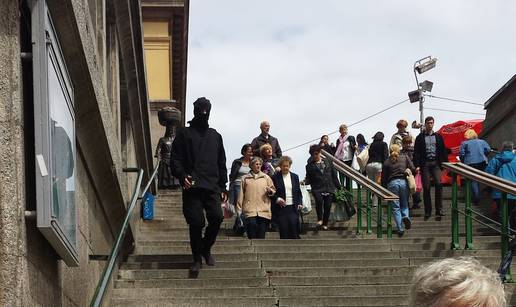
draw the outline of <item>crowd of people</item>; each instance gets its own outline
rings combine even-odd
[[[278,139],[270,135],[270,123],[265,121],[260,124],[261,133],[250,142],[242,145],[241,156],[233,161],[229,176],[229,191],[226,191],[227,175],[226,158],[221,135],[207,125],[212,104],[206,98],[199,98],[194,104],[194,116],[189,127],[179,129],[171,147],[171,172],[180,182],[183,188],[183,212],[189,225],[191,245],[194,263],[190,271],[195,275],[199,273],[203,257],[208,265],[216,264],[211,251],[223,219],[220,203],[227,201],[236,208],[237,218],[249,239],[264,239],[269,229],[279,231],[280,239],[300,239],[300,210],[303,204],[303,194],[300,187],[301,183],[310,185],[317,216],[316,228],[327,231],[330,217],[330,211],[335,192],[342,189],[351,190],[351,180],[343,176],[340,180],[331,160],[322,155],[323,149],[345,164],[358,170],[371,180],[380,184],[399,197],[391,206],[399,237],[412,227],[408,200],[412,198],[412,209],[419,208],[421,200],[419,192],[410,187],[409,178],[415,175],[421,178],[425,221],[433,215],[443,216],[441,175],[442,163],[448,161],[448,151],[440,134],[434,131],[434,117],[427,117],[420,133],[414,138],[407,129],[408,123],[405,119],[397,122],[397,131],[390,139],[389,145],[384,141],[385,135],[380,131],[373,135],[371,145],[361,133],[356,138],[348,133],[348,127],[343,123],[339,128],[340,134],[335,145],[329,141],[328,135],[322,135],[320,143],[310,146],[306,169],[306,176],[303,181],[290,170],[293,162],[291,158],[283,155]],[[490,146],[471,129],[465,132],[465,140],[460,147],[460,160],[467,165],[505,179],[516,181],[516,162],[513,142],[504,142],[502,151],[489,161]],[[472,189],[475,204],[481,198],[478,184],[474,183]],[[355,161],[366,152],[367,158],[363,168],[356,168]],[[512,210],[516,201],[516,195],[509,195],[509,206]],[[492,197],[499,205],[501,196],[499,192],[493,191]],[[433,207],[430,192],[432,180],[435,190]],[[511,225],[515,225],[515,214],[511,214]],[[205,225],[205,213],[209,225]]]

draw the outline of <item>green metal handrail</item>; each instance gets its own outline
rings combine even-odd
[[[153,173],[141,194],[139,193],[142,182],[144,172],[142,169],[134,168],[130,168],[124,169],[124,172],[138,172],[138,177],[134,189],[130,204],[128,208],[121,228],[118,234],[114,245],[110,253],[107,264],[100,279],[95,292],[90,303],[90,307],[100,307],[108,285],[111,278],[114,267],[129,225],[130,220],[138,199],[141,199],[147,191],[155,178],[159,167],[159,160],[153,172]]]
[[[349,178],[351,184],[347,185],[351,193],[352,191],[352,181],[355,181],[357,185],[357,220],[356,233],[361,234],[363,229],[362,214],[362,188],[366,188],[366,230],[368,234],[372,233],[372,209],[371,198],[372,194],[376,195],[378,200],[377,211],[377,217],[376,221],[377,225],[377,238],[383,238],[383,224],[382,201],[386,201],[387,205],[387,219],[386,223],[387,229],[387,237],[392,239],[392,204],[391,202],[399,199],[399,197],[379,184],[365,176],[336,158],[331,154],[324,150],[320,151],[324,157],[331,160],[336,170]]]
[[[443,167],[452,173],[452,237],[451,248],[455,250],[460,249],[459,236],[459,214],[462,214],[465,218],[466,242],[465,249],[473,249],[473,220],[492,229],[501,234],[501,257],[503,258],[508,250],[510,234],[513,230],[509,228],[508,217],[508,194],[516,195],[516,183],[501,178],[476,169],[462,163],[443,163]],[[472,209],[472,197],[471,186],[473,180],[495,189],[501,191],[501,206],[502,218],[501,223],[497,223],[486,216]],[[459,175],[465,179],[465,211],[458,210],[458,187],[457,176]],[[501,227],[497,229],[473,217],[473,213]],[[506,280],[511,280],[511,274],[509,269]]]

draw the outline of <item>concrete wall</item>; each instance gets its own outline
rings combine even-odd
[[[131,94],[118,92],[128,90],[118,84],[122,70],[118,64],[129,59],[119,59],[117,39],[101,45],[97,43],[118,32],[112,29],[109,36],[99,30],[98,20],[107,20],[95,11],[96,16],[92,18],[90,4],[94,2],[96,9],[104,7],[104,0],[47,0],[75,89],[77,143],[76,172],[77,242],[79,257],[79,266],[73,269],[65,265],[36,227],[35,221],[25,219],[24,214],[27,207],[36,207],[29,199],[35,188],[31,183],[30,177],[34,175],[34,170],[25,167],[25,161],[32,159],[28,154],[33,144],[25,144],[24,137],[34,132],[25,131],[24,119],[27,115],[24,110],[23,86],[20,52],[20,17],[18,0],[2,0],[0,4],[0,72],[0,190],[0,306],[88,306],[104,266],[105,261],[89,261],[89,255],[108,254],[131,195],[136,177],[135,173],[123,173],[122,168],[140,166],[137,161],[145,160],[148,150],[138,145],[150,141],[150,136],[135,134],[129,117],[121,115],[130,109],[128,100],[120,98]],[[140,126],[149,127],[144,115],[140,119]],[[133,217],[132,226],[137,225],[138,215]],[[98,23],[93,27],[92,19]],[[132,231],[128,237],[132,241]]]
[[[511,141],[516,142],[516,81],[513,77],[513,82],[506,85],[501,93],[493,100],[488,104],[487,109],[486,117],[483,130],[481,137],[485,138],[491,146],[500,149],[503,142],[506,141]]]

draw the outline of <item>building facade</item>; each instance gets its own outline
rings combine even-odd
[[[516,142],[515,132],[516,134],[516,74],[511,79],[498,90],[484,105],[485,110],[487,111],[482,133],[481,137],[486,139],[492,148],[501,149],[502,142],[507,141]]]
[[[166,129],[158,124],[157,117],[158,110],[164,107],[175,107],[182,112],[181,126],[185,125],[185,107],[188,37],[189,0],[142,0],[142,11],[144,39],[145,61],[148,85],[149,103],[151,118],[151,136],[153,148],[156,148],[159,138],[163,136]]]
[[[131,167],[143,169],[145,183],[154,167],[144,58],[141,7],[139,1],[71,0],[0,0],[0,96],[0,218],[0,306],[88,306],[106,261],[92,260],[101,255],[107,255],[120,228],[136,181],[136,174],[123,171]],[[124,249],[130,250],[138,220],[138,213],[133,218]]]

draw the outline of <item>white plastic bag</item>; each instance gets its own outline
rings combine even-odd
[[[309,214],[312,210],[310,193],[306,185],[300,185],[301,193],[302,191],[303,202],[301,212],[304,215]]]
[[[353,155],[352,164],[353,165],[351,165],[354,170],[359,171],[360,171],[360,166],[357,160],[357,155]]]

